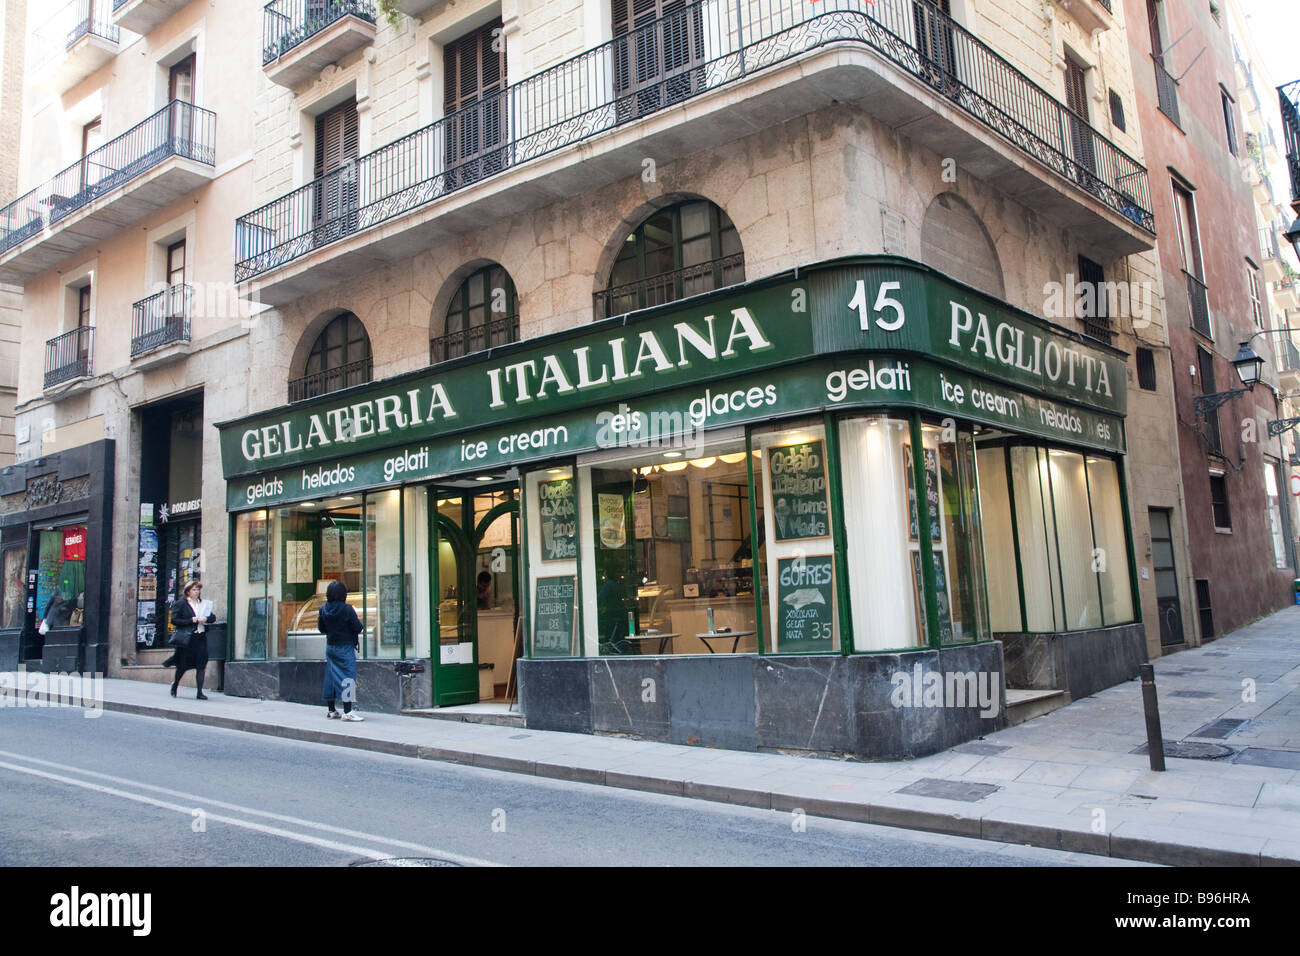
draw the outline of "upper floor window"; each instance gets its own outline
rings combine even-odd
[[[1258,269],[1251,263],[1247,261],[1247,272],[1254,328],[1261,331],[1264,327],[1263,303]]]
[[[87,328],[91,326],[92,298],[92,285],[88,282],[77,290],[78,299],[76,328]]]
[[[430,360],[433,364],[518,340],[519,321],[516,292],[512,280],[504,268],[494,264],[477,270],[462,282],[449,303],[443,334],[430,339]]]
[[[505,41],[502,21],[497,19],[445,45],[444,52],[444,88],[445,144],[448,188],[464,185],[504,169],[505,114],[503,96],[507,81]]]
[[[1225,123],[1227,142],[1230,153],[1234,156],[1239,156],[1238,140],[1235,123],[1234,114],[1235,102],[1224,87],[1220,85],[1222,109]]]
[[[695,0],[612,0],[612,34],[617,42],[612,49],[617,115],[620,121],[647,114],[681,101],[702,90],[704,86],[702,65],[705,61],[703,15],[703,4]]]
[[[666,303],[744,281],[744,257],[736,228],[724,211],[708,200],[691,200],[660,210],[649,217],[626,237],[614,263],[605,291],[596,294],[596,311],[598,319]]]
[[[298,401],[371,381],[372,357],[369,337],[359,318],[350,312],[344,312],[329,321],[315,341],[308,355],[302,377],[289,381],[289,402]]]

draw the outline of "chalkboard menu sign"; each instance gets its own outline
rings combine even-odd
[[[402,584],[403,576],[398,574],[379,575],[378,582],[378,598],[380,626],[380,642],[382,646],[399,646],[405,634],[409,646],[411,614],[411,575],[405,575],[404,596]],[[403,608],[403,595],[406,602]]]
[[[786,541],[830,536],[830,524],[824,443],[820,439],[783,446],[768,448],[767,467],[772,497],[775,540]]]
[[[778,560],[778,600],[775,608],[776,624],[776,649],[778,653],[816,653],[831,650],[833,645],[835,614],[835,599],[833,555],[825,555],[782,558]]]
[[[267,653],[267,646],[270,627],[270,611],[272,598],[267,597],[249,598],[248,605],[245,650],[243,656],[250,659],[265,658]]]
[[[941,642],[947,644],[954,642],[954,635],[951,614],[950,599],[943,552],[937,550],[933,552],[936,582],[936,600]]]
[[[574,478],[563,478],[539,483],[538,487],[542,550],[541,554],[542,560],[553,561],[574,559],[577,555],[576,496]]]
[[[942,537],[937,453],[934,449],[924,448],[922,453],[926,482],[926,494],[930,519],[930,537],[933,542],[939,542]],[[909,519],[909,535],[911,540],[919,540],[919,521],[911,444],[903,444],[904,464],[908,493]]]
[[[576,602],[576,576],[558,576],[537,578],[535,589],[535,624],[533,632],[533,657],[572,657]]]

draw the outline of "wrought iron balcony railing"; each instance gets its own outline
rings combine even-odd
[[[44,388],[48,389],[90,375],[92,368],[94,327],[82,326],[47,341],[44,380]]]
[[[88,35],[93,35],[114,43],[120,42],[120,29],[112,21],[104,0],[78,0],[75,16],[74,25],[67,35],[66,46],[70,47],[79,40]]]
[[[1177,125],[1181,127],[1178,94],[1178,84],[1176,79],[1168,72],[1160,59],[1153,57],[1158,98],[1158,109]]]
[[[1292,202],[1300,201],[1300,80],[1278,88],[1287,162],[1290,176]]]
[[[181,101],[173,101],[161,110],[128,131],[95,150],[57,174],[54,178],[0,209],[0,254],[7,251],[174,156],[214,166],[216,114]]]
[[[368,358],[345,365],[310,374],[288,382],[288,402],[295,402],[324,395],[345,388],[370,382],[372,375],[372,359]]]
[[[1212,333],[1208,300],[1208,291],[1206,285],[1196,277],[1184,270],[1190,307],[1192,329],[1211,339]]]
[[[819,48],[850,43],[867,48],[914,79],[938,91],[996,135],[1154,235],[1147,170],[987,46],[929,3],[897,0],[701,0],[514,84],[319,178],[239,218],[236,223],[237,281],[245,281],[299,258],[321,246],[423,206],[486,177],[598,135]]]
[[[519,332],[518,315],[511,315],[492,319],[485,323],[447,333],[430,339],[430,365],[517,341]]]
[[[744,282],[744,253],[737,253],[714,260],[674,270],[610,288],[594,294],[595,312],[597,318],[609,317],[678,300],[693,295]]]
[[[373,24],[376,19],[376,8],[373,0],[275,0],[264,7],[263,40],[263,66],[267,65],[345,16],[354,16]]]
[[[190,341],[190,326],[192,287],[179,283],[133,304],[133,323],[130,355],[134,358],[173,343]]]

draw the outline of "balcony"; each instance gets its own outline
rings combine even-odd
[[[1176,125],[1181,127],[1178,97],[1178,82],[1165,68],[1162,61],[1153,56],[1153,60],[1158,98],[1158,108],[1163,113]]]
[[[143,36],[163,23],[188,4],[192,0],[112,0],[112,17],[115,24]]]
[[[1056,0],[1083,28],[1085,33],[1090,34],[1096,30],[1106,30],[1115,25],[1115,20],[1111,0]]]
[[[71,391],[73,383],[84,382],[92,373],[94,327],[82,326],[47,341],[44,378],[44,389],[48,391],[56,388],[65,387],[65,391]]]
[[[444,0],[398,0],[398,6],[402,13],[412,17],[417,17],[436,6],[446,1]]]
[[[192,289],[189,285],[174,285],[133,304],[133,321],[130,353],[133,364],[140,369],[150,369],[182,359],[189,354]]]
[[[1279,339],[1278,358],[1278,371],[1279,385],[1283,390],[1288,392],[1300,389],[1300,351],[1294,343],[1288,339]]]
[[[744,253],[737,253],[711,261],[689,266],[594,293],[594,312],[597,319],[609,317],[678,300],[685,297],[744,282]]]
[[[519,334],[518,315],[493,319],[481,325],[475,325],[430,339],[430,364],[435,364],[517,341]]]
[[[1261,265],[1265,280],[1270,283],[1278,283],[1284,278],[1286,273],[1276,233],[1272,227],[1260,230],[1260,240],[1262,259]]]
[[[274,0],[264,8],[263,29],[263,64],[267,77],[276,84],[290,88],[298,86],[316,77],[324,67],[373,42],[376,31],[376,9],[372,0]]]
[[[288,381],[288,401],[291,403],[325,395],[342,389],[370,382],[372,377],[372,358],[368,358],[345,365]]]
[[[1196,277],[1184,271],[1186,282],[1190,310],[1191,326],[1194,330],[1208,338],[1213,339],[1208,298],[1208,291],[1203,282]]]
[[[56,12],[45,27],[34,35],[30,62],[35,62],[43,80],[49,84],[57,94],[62,94],[113,60],[119,51],[120,29],[110,18],[108,0],[76,0]]]
[[[216,114],[180,101],[174,101],[154,115],[73,164],[42,185],[0,209],[0,280],[20,284],[59,262],[159,210],[212,179],[214,172]]]
[[[1291,198],[1293,202],[1300,201],[1300,107],[1300,80],[1278,89],[1287,163],[1291,186]]]
[[[486,221],[519,213],[641,172],[642,157],[707,149],[838,102],[851,102],[999,189],[1084,239],[1123,255],[1153,247],[1154,228],[1146,169],[936,8],[906,0],[747,0],[703,0],[529,77],[250,212],[236,221],[236,281],[257,280],[261,301],[277,306],[325,283],[346,281],[448,237],[468,233]]]

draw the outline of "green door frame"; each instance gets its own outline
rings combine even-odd
[[[487,530],[497,518],[506,513],[518,514],[520,507],[517,484],[467,488],[430,485],[431,506],[429,563],[433,613],[431,651],[433,705],[442,706],[478,702],[479,698],[476,584],[473,573],[478,546]],[[439,608],[442,590],[440,578],[439,546],[444,536],[451,545],[456,560],[457,576],[456,586],[462,602],[457,624],[459,638],[473,644],[472,664],[441,664],[441,625]],[[513,493],[512,498],[490,509],[470,532],[461,526],[472,520],[474,497],[506,489]],[[459,498],[461,502],[461,525],[437,510],[438,498]],[[516,619],[519,613],[519,561],[516,553],[513,587]],[[518,535],[512,531],[515,550],[519,552]]]

